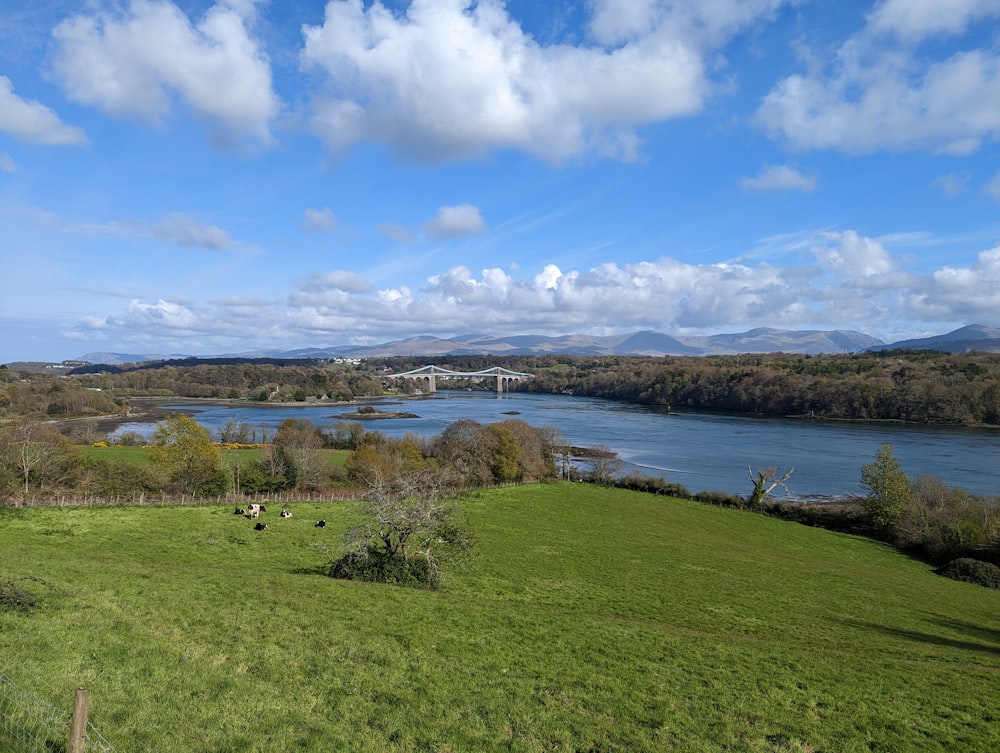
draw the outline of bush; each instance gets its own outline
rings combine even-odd
[[[407,560],[400,556],[387,553],[382,547],[372,545],[362,549],[349,552],[333,563],[328,574],[332,578],[403,585],[435,589],[440,585],[440,574],[425,558],[416,558]]]
[[[1000,567],[990,563],[970,558],[958,558],[939,568],[934,572],[949,578],[990,588],[1000,590]]]

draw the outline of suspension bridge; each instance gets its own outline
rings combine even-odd
[[[478,379],[496,378],[496,390],[498,395],[510,390],[512,384],[533,377],[531,373],[517,372],[497,366],[475,372],[464,372],[448,369],[434,365],[430,365],[402,373],[385,375],[389,378],[401,378],[416,381],[423,392],[432,393],[436,392],[436,383],[438,379],[464,378]]]

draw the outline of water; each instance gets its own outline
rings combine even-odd
[[[381,410],[397,409],[417,414],[420,418],[367,420],[363,426],[395,438],[410,433],[433,437],[458,419],[471,419],[486,424],[515,417],[537,427],[557,426],[567,444],[588,447],[605,444],[637,471],[684,485],[690,491],[712,490],[745,496],[751,489],[747,469],[776,466],[781,474],[794,467],[788,486],[795,497],[836,496],[864,493],[859,483],[861,465],[872,461],[883,442],[892,443],[895,455],[909,476],[930,475],[979,495],[1000,495],[1000,430],[865,423],[845,423],[665,410],[586,397],[508,393],[499,398],[493,393],[441,390],[435,397],[401,401],[388,399],[375,402]],[[353,411],[354,407],[290,404],[275,406],[224,405],[177,401],[169,407],[191,415],[213,433],[233,419],[255,427],[275,427],[287,417],[306,419],[326,428]],[[149,437],[154,423],[122,425],[118,431],[135,431]]]

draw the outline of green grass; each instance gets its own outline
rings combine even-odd
[[[119,751],[197,752],[248,751],[712,751],[983,751],[1000,748],[1000,593],[934,576],[927,567],[874,542],[730,510],[583,484],[497,489],[468,498],[463,505],[478,541],[475,558],[438,593],[332,580],[323,575],[323,563],[355,512],[351,504],[297,504],[287,521],[268,511],[269,532],[257,532],[229,507],[45,508],[0,512],[0,582],[29,575],[43,606],[28,614],[0,608],[0,669],[29,689],[68,705],[76,686],[89,688],[92,720]]]

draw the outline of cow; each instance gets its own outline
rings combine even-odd
[[[326,528],[326,523],[325,519],[320,519],[322,520],[317,521],[314,527]]]
[[[260,504],[252,503],[248,505],[246,512],[247,517],[254,519],[258,518],[260,513],[264,509]]]
[[[292,513],[286,509],[283,509],[280,513],[280,517],[283,518],[288,518],[292,517]]]
[[[263,531],[268,530],[268,525],[264,522],[258,522],[254,527],[255,530],[259,531]]]
[[[237,515],[246,515],[246,509],[240,507],[236,507],[234,510],[234,514]]]

